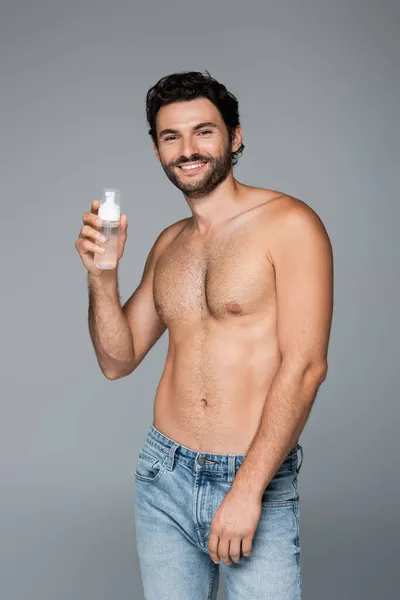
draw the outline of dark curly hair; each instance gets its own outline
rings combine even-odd
[[[186,101],[198,98],[207,98],[217,107],[224,121],[228,131],[230,142],[232,143],[235,128],[240,124],[239,119],[238,100],[225,86],[212,77],[206,69],[205,74],[200,72],[188,71],[170,74],[162,78],[146,93],[146,112],[150,135],[157,147],[156,122],[156,115],[162,106],[176,102]],[[245,147],[243,142],[239,149],[232,153],[232,165],[236,164]]]

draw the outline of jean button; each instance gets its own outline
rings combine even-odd
[[[204,465],[206,461],[204,457],[203,456],[199,456],[197,459],[197,463],[200,465]]]

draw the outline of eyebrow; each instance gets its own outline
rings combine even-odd
[[[216,124],[212,122],[202,122],[193,127],[193,131],[196,131],[204,127],[217,128]],[[167,128],[169,129],[164,129],[159,133],[159,137],[162,137],[163,135],[170,134],[178,134],[179,130],[175,129]]]

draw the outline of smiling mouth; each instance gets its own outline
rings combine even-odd
[[[194,163],[189,163],[182,165],[178,165],[179,168],[185,173],[196,173],[200,171],[207,163],[208,161],[201,162],[199,161]]]

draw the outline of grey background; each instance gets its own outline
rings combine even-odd
[[[399,3],[394,0],[236,1],[170,2],[2,0],[0,16],[1,120],[2,308],[0,456],[0,569],[1,595],[5,600],[142,599],[142,591],[135,542],[132,498],[137,454],[152,420],[153,400],[167,350],[167,333],[130,377],[110,383],[100,372],[88,333],[86,273],[73,246],[82,224],[81,217],[105,185],[120,188],[129,223],[128,243],[119,270],[122,302],[136,289],[150,245],[164,226],[190,214],[182,194],[168,182],[153,152],[144,113],[144,93],[161,77],[176,70],[208,70],[238,96],[246,149],[234,173],[241,182],[286,192],[308,202],[325,222],[335,253],[335,304],[329,356],[329,371],[300,440],[305,452],[300,478],[303,593],[306,600],[369,599],[392,597],[398,587],[399,536],[398,505],[400,492],[398,458],[399,257],[398,226],[400,216],[397,183],[399,164]],[[223,578],[218,598],[225,598]]]

